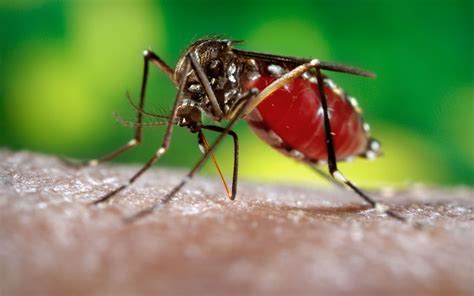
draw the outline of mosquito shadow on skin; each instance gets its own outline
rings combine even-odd
[[[306,207],[288,206],[284,206],[277,208],[280,210],[286,212],[298,211],[303,212],[309,216],[317,217],[332,216],[336,215],[341,217],[350,216],[361,213],[372,208],[371,206],[367,205],[346,205],[348,206],[330,207]]]

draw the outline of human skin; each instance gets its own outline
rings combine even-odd
[[[123,219],[160,200],[183,176],[185,172],[160,168],[150,170],[132,186],[106,203],[92,207],[89,203],[120,185],[137,170],[137,166],[102,165],[78,170],[64,166],[57,158],[33,153],[0,150],[0,295],[333,295],[469,295],[474,291],[474,255],[473,190],[463,187],[447,189],[416,186],[397,191],[385,189],[371,195],[392,206],[394,211],[424,226],[420,229],[392,219],[371,209],[352,193],[338,188],[318,189],[286,185],[263,185],[241,182],[236,201],[228,201],[218,179],[196,177],[167,204],[150,215],[133,223],[125,223]]]

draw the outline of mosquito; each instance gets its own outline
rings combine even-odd
[[[306,59],[241,50],[235,47],[241,41],[213,38],[195,41],[180,58],[174,70],[156,54],[148,49],[144,51],[144,65],[139,104],[134,106],[136,110],[135,133],[132,139],[114,151],[100,158],[88,161],[85,165],[94,166],[117,157],[142,142],[143,115],[150,115],[166,119],[166,128],[161,145],[146,163],[124,184],[93,202],[98,205],[112,198],[132,184],[167,152],[170,145],[174,125],[186,128],[197,135],[199,144],[204,154],[181,181],[160,201],[130,217],[130,222],[149,214],[169,201],[199,170],[226,136],[232,137],[234,144],[234,163],[231,190],[229,191],[222,176],[230,201],[237,196],[239,137],[232,129],[237,120],[244,119],[258,137],[283,154],[306,164],[336,183],[353,191],[373,208],[403,222],[407,220],[393,211],[386,205],[374,200],[343,175],[336,163],[355,157],[374,158],[380,154],[380,143],[370,136],[369,126],[363,119],[357,101],[325,75],[321,71],[339,72],[368,77],[376,77],[372,73],[349,66],[324,62],[317,59]],[[168,76],[178,90],[169,116],[162,116],[144,111],[145,96],[150,64],[155,66]],[[203,130],[219,133],[214,142],[210,146],[204,136]],[[228,122],[225,126],[203,124],[202,119],[203,114],[214,122]],[[328,165],[329,176],[320,170],[321,165]]]

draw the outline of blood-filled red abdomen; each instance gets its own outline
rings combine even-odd
[[[319,98],[317,84],[302,78],[296,78],[267,97],[245,118],[256,134],[263,140],[283,153],[314,162],[327,159],[324,129],[323,114]],[[326,95],[337,160],[342,160],[352,156],[363,154],[366,150],[369,139],[367,134],[364,130],[364,123],[361,116],[344,96],[343,91],[338,91],[328,86],[324,86]],[[246,89],[255,88],[262,90],[277,78],[263,75],[256,80],[247,83]]]

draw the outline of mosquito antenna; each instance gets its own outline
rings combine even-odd
[[[132,100],[130,95],[127,91],[126,95],[129,103],[136,111],[141,113],[147,115],[154,117],[161,118],[169,119],[169,116],[158,114],[151,113],[141,109],[141,108],[136,105],[135,104]]]
[[[142,127],[150,127],[163,126],[167,124],[167,122],[159,122],[141,123],[129,121],[125,119],[116,112],[114,112],[113,115],[115,120],[125,127],[135,128],[139,126]]]
[[[151,111],[155,114],[170,114],[172,110],[168,107],[162,106],[163,105],[152,106]],[[150,111],[149,113],[151,113]]]
[[[232,194],[231,194],[225,179],[221,171],[216,159],[214,155],[211,150],[210,155],[212,159],[212,160],[216,167],[222,181],[228,196],[230,199],[232,196]],[[206,151],[210,151],[210,147],[202,131],[199,131],[199,136],[202,141],[202,145],[203,144]]]

